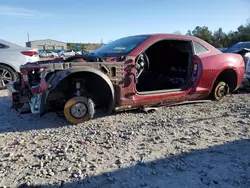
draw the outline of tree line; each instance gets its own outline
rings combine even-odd
[[[231,31],[227,33],[222,30],[224,29],[220,28],[213,32],[206,26],[198,26],[193,30],[188,30],[187,34],[186,35],[194,36],[202,39],[209,43],[217,48],[227,48],[237,43],[238,42],[250,41],[250,18],[244,25],[240,25],[237,29],[236,31]],[[98,48],[103,45],[100,43],[68,43],[67,45],[68,49],[75,49],[79,47],[83,48],[87,50],[94,50]],[[174,33],[181,34],[180,32],[176,32]]]
[[[186,35],[194,36],[202,39],[209,43],[217,48],[227,48],[237,43],[237,42],[241,42],[250,41],[250,18],[244,25],[240,25],[237,29],[236,31],[231,31],[227,33],[224,32],[222,28],[220,28],[217,30],[213,32],[207,27],[205,26],[197,26],[193,31],[189,30],[188,31]]]
[[[67,48],[70,49],[83,49],[81,48],[88,50],[94,50],[98,48],[103,44],[99,43],[67,43]]]

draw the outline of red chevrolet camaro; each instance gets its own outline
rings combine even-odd
[[[156,106],[210,98],[216,100],[220,100],[229,92],[233,92],[241,85],[245,71],[245,65],[242,56],[237,54],[223,53],[201,39],[189,36],[169,34],[146,34],[126,37],[116,40],[82,56],[76,56],[66,60],[58,59],[51,61],[44,61],[33,63],[28,63],[21,67],[21,74],[19,79],[15,83],[11,83],[7,86],[12,96],[13,106],[18,109],[25,103],[29,103],[32,113],[43,114],[49,111],[63,111],[67,120],[73,124],[77,124],[93,118],[97,108],[105,108],[109,112],[131,109]]]

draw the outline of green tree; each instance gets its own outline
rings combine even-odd
[[[227,36],[226,33],[223,32],[222,28],[219,28],[218,30],[213,33],[212,41],[212,45],[213,45],[218,48],[223,48],[226,44],[227,41],[226,36]]]
[[[185,35],[192,36],[192,34],[191,30],[188,30],[187,34]]]
[[[197,37],[209,43],[218,48],[229,47],[239,42],[241,42],[250,41],[250,18],[249,18],[246,23],[245,25],[240,25],[237,29],[236,31],[231,31],[227,33],[223,32],[223,29],[221,28],[213,32],[208,29],[208,27],[204,26],[197,26],[193,31],[189,30],[188,31],[186,35],[193,36]]]
[[[67,48],[70,49],[76,49],[78,45],[79,46],[83,47],[82,46],[87,50],[94,50],[100,47],[102,45],[99,43],[67,43]]]
[[[197,37],[209,43],[212,43],[213,35],[212,31],[209,30],[208,27],[204,26],[203,27],[197,26],[191,33],[190,29],[187,34],[190,35]]]

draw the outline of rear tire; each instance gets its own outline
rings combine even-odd
[[[215,83],[214,86],[213,91],[212,89],[211,95],[212,99],[218,101],[225,97],[229,92],[229,88],[228,84],[227,84],[223,81],[219,81]]]
[[[72,124],[78,124],[82,123],[91,119],[93,119],[95,112],[95,106],[93,101],[89,98],[78,96],[79,97],[74,97],[67,101],[64,107],[64,115],[68,122],[69,122]]]
[[[17,76],[14,70],[7,66],[2,64],[0,64],[0,90],[6,89],[7,87],[7,83],[8,85],[9,81],[15,82],[17,78]]]

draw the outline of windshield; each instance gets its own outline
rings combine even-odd
[[[139,36],[133,36],[121,38],[105,45],[93,51],[92,53],[97,54],[113,54],[126,55],[134,49],[139,45],[150,37],[150,35],[141,35]]]

